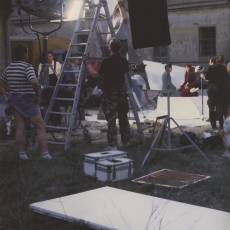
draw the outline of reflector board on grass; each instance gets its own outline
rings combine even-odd
[[[97,189],[41,202],[30,204],[30,208],[34,211],[42,214],[72,222],[80,222],[84,226],[88,226],[94,229],[105,229],[109,230],[113,229],[122,230],[141,230],[145,229],[152,230],[158,229],[171,230],[183,230],[187,229],[198,230],[204,229],[213,230],[229,230],[230,224],[230,213],[211,209],[155,197],[108,187],[105,187]]]
[[[197,183],[210,178],[210,176],[195,174],[191,174],[189,173],[166,169],[162,169],[162,170],[155,172],[152,173],[142,177],[132,180],[134,182],[145,184],[149,184],[153,183],[158,186],[166,187],[171,188],[178,188],[180,189],[188,186],[189,185]]]

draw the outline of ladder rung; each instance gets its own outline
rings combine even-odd
[[[92,30],[87,29],[89,30],[83,30],[75,31],[75,33],[88,33]]]
[[[57,98],[53,98],[54,100],[67,101],[74,101],[74,98],[61,98],[55,97]]]
[[[87,4],[83,6],[86,7],[92,7],[90,8],[95,7],[99,6],[99,4]]]
[[[66,143],[64,142],[59,142],[49,141],[48,139],[47,143],[52,144],[60,145],[64,145]]]
[[[56,126],[46,125],[46,128],[53,130],[57,130],[55,131],[60,130],[68,130],[68,127],[58,126]],[[49,131],[50,131],[50,130],[49,129]]]
[[[63,87],[61,86],[72,87],[70,86],[76,87],[78,85],[76,84],[59,84],[59,86]],[[67,89],[67,88],[66,87],[66,89]]]
[[[62,72],[67,73],[79,73],[81,71],[77,70],[65,70]]]
[[[68,57],[68,59],[80,59],[81,61],[82,57],[83,56],[75,56],[77,57],[73,56],[75,57]]]
[[[72,44],[72,46],[86,46],[88,44],[86,43],[74,43],[76,44]]]
[[[57,112],[51,111],[48,113],[53,114],[67,115],[71,115],[71,113],[65,112]]]

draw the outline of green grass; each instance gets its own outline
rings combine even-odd
[[[200,154],[193,148],[185,153],[181,151],[160,151],[156,159],[152,162],[147,164],[141,169],[140,167],[150,147],[151,140],[147,139],[141,144],[137,135],[132,135],[131,144],[123,150],[128,151],[128,157],[134,159],[135,165],[134,175],[129,179],[121,181],[109,183],[101,182],[89,177],[85,177],[83,173],[83,154],[93,152],[101,151],[106,147],[106,143],[97,144],[93,143],[89,145],[85,144],[76,144],[71,146],[67,151],[63,151],[60,147],[51,147],[50,151],[53,158],[51,162],[41,159],[40,151],[30,151],[28,155],[32,160],[28,162],[23,162],[19,160],[15,144],[5,145],[0,146],[0,229],[12,230],[25,229],[53,229],[57,230],[66,229],[88,229],[83,223],[70,223],[47,216],[38,214],[33,212],[29,209],[29,204],[55,198],[82,192],[105,186],[109,186],[134,192],[152,195],[159,197],[177,201],[220,210],[230,212],[230,204],[229,200],[230,188],[230,160],[221,157],[223,150],[203,151],[212,163],[211,164],[204,160]],[[188,187],[183,189],[165,189],[151,185],[141,185],[130,181],[133,179],[164,168],[205,175],[210,175],[211,179]],[[175,148],[179,140],[178,134],[172,134],[172,144]],[[165,143],[168,140],[164,138]]]

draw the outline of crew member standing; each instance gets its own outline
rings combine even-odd
[[[99,87],[102,91],[102,97],[101,101],[104,114],[108,123],[108,133],[107,131],[108,146],[106,150],[117,150],[117,136],[116,117],[116,113],[118,114],[119,124],[120,131],[121,135],[122,144],[125,145],[129,143],[130,137],[130,127],[127,115],[129,108],[124,80],[125,73],[129,71],[128,62],[125,58],[121,57],[120,52],[121,43],[119,39],[114,38],[110,41],[110,45],[111,55],[108,57],[103,59],[98,71],[93,70],[88,60],[84,61],[91,75],[95,77],[99,77]]]
[[[45,125],[40,113],[39,102],[39,93],[38,84],[35,73],[34,69],[28,62],[28,50],[27,46],[22,44],[17,44],[13,51],[15,60],[7,67],[0,78],[0,83],[6,90],[10,92],[11,96],[11,104],[14,109],[14,115],[16,123],[16,142],[18,147],[20,159],[24,160],[28,160],[25,150],[25,141],[26,119],[28,119],[33,124],[37,131],[37,136],[40,146],[42,153],[42,158],[47,159],[53,158],[49,155],[47,141]]]
[[[222,64],[224,60],[224,56],[220,55],[216,57],[216,64],[209,67],[205,78],[208,80],[208,86],[207,90],[209,105],[209,117],[211,125],[213,129],[216,129],[216,125],[215,108],[217,111],[217,117],[219,121],[219,128],[223,130],[223,116],[228,114],[227,113],[227,109],[229,102],[228,93],[229,95],[228,82],[228,76],[226,68]]]

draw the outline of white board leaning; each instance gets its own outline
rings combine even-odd
[[[150,90],[157,90],[161,91],[162,89],[162,75],[165,71],[165,64],[163,64],[156,62],[146,61],[144,60],[143,62],[146,66],[145,71],[146,69],[146,73],[148,80],[150,88]],[[170,74],[172,78],[172,83],[177,87],[178,87],[183,84],[185,71],[184,67],[177,66],[173,65],[172,67],[172,71]]]

